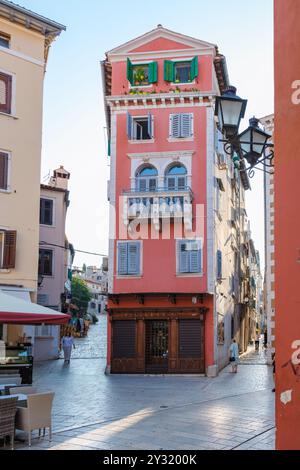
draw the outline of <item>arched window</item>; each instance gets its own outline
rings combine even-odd
[[[166,189],[171,190],[185,190],[187,186],[187,171],[184,165],[178,163],[171,166],[167,169],[166,174],[165,180],[166,184]]]
[[[151,165],[147,165],[138,170],[136,174],[136,190],[139,191],[143,192],[148,191],[155,191],[157,187],[157,177],[158,173],[156,168]]]

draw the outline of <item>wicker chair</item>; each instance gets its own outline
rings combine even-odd
[[[0,439],[4,439],[4,443],[6,437],[10,435],[11,448],[13,451],[14,447],[15,421],[15,417],[17,409],[17,405],[18,397],[10,397],[6,398],[0,400]]]

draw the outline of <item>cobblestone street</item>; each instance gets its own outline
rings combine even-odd
[[[76,339],[76,345],[70,365],[64,365],[63,359],[36,364],[34,368],[34,384],[41,391],[52,390],[56,392],[53,409],[53,439],[50,444],[47,438],[40,440],[35,433],[31,449],[130,449],[274,449],[274,395],[271,391],[273,387],[271,368],[265,365],[264,355],[251,350],[249,354],[242,356],[238,374],[229,374],[230,368],[225,368],[215,380],[197,376],[151,376],[105,375],[106,333],[106,316],[100,316],[97,324],[90,327],[88,338]],[[26,443],[16,445],[20,449],[29,449]]]

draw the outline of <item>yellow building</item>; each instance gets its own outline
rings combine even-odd
[[[39,240],[40,180],[42,132],[43,90],[44,76],[50,45],[65,27],[59,24],[6,0],[0,0],[0,289],[27,300],[36,301],[37,295]],[[0,333],[12,341],[21,333],[18,327],[7,326],[8,330]]]

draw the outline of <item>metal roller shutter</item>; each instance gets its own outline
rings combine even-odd
[[[203,357],[203,349],[202,328],[202,324],[201,320],[195,319],[189,320],[179,320],[179,358],[199,358]]]
[[[113,321],[113,358],[134,358],[136,354],[136,322],[133,320],[123,320],[119,321]]]

